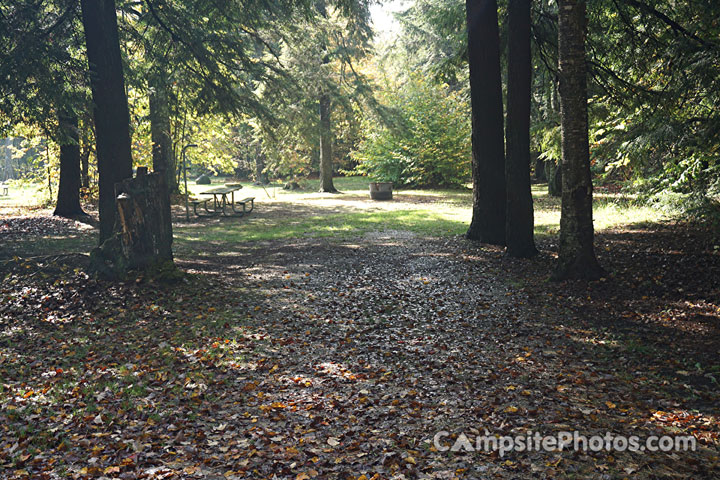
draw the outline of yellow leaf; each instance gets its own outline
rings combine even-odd
[[[296,480],[309,480],[310,478],[310,476],[306,473],[302,472],[304,473],[301,473],[296,476]]]
[[[514,413],[518,412],[519,408],[514,406],[510,406],[504,409],[505,414],[506,413]]]
[[[275,365],[270,369],[269,373],[272,373],[276,371],[277,369],[278,371],[279,366],[277,365]]]
[[[608,401],[605,402],[605,403],[608,408],[611,409],[612,409],[616,408],[616,404],[612,402]]]

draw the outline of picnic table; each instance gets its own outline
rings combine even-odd
[[[197,200],[193,200],[193,209],[196,216],[241,216],[252,211],[254,207],[254,197],[248,197],[236,202],[233,194],[243,188],[241,184],[229,184],[223,187],[214,188],[201,193],[201,195],[212,195],[213,199]],[[206,213],[199,213],[197,206],[202,205]],[[242,206],[242,210],[238,210],[235,205]],[[248,204],[250,204],[250,208],[246,209]]]

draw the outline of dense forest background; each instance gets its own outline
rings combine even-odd
[[[199,171],[254,177],[305,177],[320,172],[320,118],[316,101],[323,95],[330,99],[332,157],[334,173],[358,172],[407,186],[462,186],[470,180],[470,135],[465,6],[463,1],[420,0],[404,3],[396,15],[399,28],[392,34],[373,40],[368,6],[360,2],[327,6],[307,5],[270,12],[231,6],[219,15],[211,2],[118,2],[118,24],[129,107],[134,165],[152,165],[153,125],[165,125],[170,158],[177,167],[181,146],[192,141],[200,146],[190,160]],[[588,2],[589,129],[592,169],[596,182],[608,182],[640,194],[649,201],[679,203],[689,194],[695,206],[718,193],[718,94],[718,5],[714,1],[686,2],[596,0]],[[79,121],[79,143],[83,161],[83,186],[89,189],[95,164],[89,87],[79,11],[75,2],[20,2],[3,6],[0,27],[3,55],[0,76],[2,123],[2,178],[59,176],[59,151],[63,141],[57,108],[70,109]],[[550,0],[532,2],[532,153],[535,178],[553,183],[560,154],[560,114],[557,73],[557,3]],[[499,1],[501,61],[507,63],[507,4]],[[503,68],[503,90],[507,92],[507,68]]]

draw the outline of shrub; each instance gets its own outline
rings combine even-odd
[[[359,162],[355,172],[367,175],[377,181],[389,181],[395,184],[413,187],[459,187],[469,181],[471,174],[471,133],[469,107],[467,99],[443,86],[434,85],[422,79],[413,78],[397,92],[388,92],[384,94],[385,103],[395,112],[395,126],[383,125],[373,119],[364,120],[362,130],[367,133],[352,156]]]

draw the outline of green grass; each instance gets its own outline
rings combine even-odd
[[[266,187],[255,186],[248,182],[242,182],[243,188],[236,197],[256,196],[257,212],[239,219],[213,220],[204,225],[179,223],[175,225],[176,250],[179,255],[193,255],[210,244],[216,249],[224,247],[231,251],[234,243],[320,237],[352,238],[372,231],[403,230],[426,236],[460,235],[466,231],[472,216],[472,196],[470,190],[395,190],[395,200],[391,202],[373,202],[369,200],[368,187],[369,179],[364,177],[340,177],[333,180],[341,194],[317,193],[318,180],[304,180],[302,190],[286,191],[278,181]],[[637,204],[632,197],[597,193],[595,197],[594,219],[596,232],[625,225],[637,225],[657,222],[667,217],[667,212]],[[75,236],[59,237],[36,237],[31,244],[10,242],[6,247],[6,256],[31,254],[27,250],[42,251],[44,255],[56,252],[87,252],[95,244],[95,234],[83,233]],[[546,186],[534,185],[535,231],[538,238],[558,235],[560,215],[560,199],[548,196]],[[0,206],[32,201],[41,185],[22,185],[11,189],[11,197],[0,197]],[[193,182],[188,182],[189,190],[195,195],[233,180],[214,176],[212,185],[197,185]]]
[[[266,217],[250,215],[240,220],[199,227],[178,226],[175,230],[177,245],[183,250],[191,250],[205,243],[218,245],[245,242],[314,237],[327,237],[348,238],[374,231],[401,230],[429,236],[442,236],[463,234],[467,229],[472,216],[471,207],[472,197],[470,191],[444,190],[395,190],[395,202],[370,202],[359,205],[354,202],[367,200],[367,179],[363,177],[345,177],[335,179],[336,187],[345,194],[323,194],[315,192],[315,181],[311,190],[289,192],[272,186],[267,188],[271,198],[259,187],[245,186],[241,196],[257,196],[258,212],[262,211],[262,202],[287,203],[288,215]],[[624,225],[635,225],[656,222],[666,217],[664,213],[650,207],[636,204],[633,198],[621,195],[595,194],[594,220],[596,232]],[[533,185],[535,213],[535,232],[538,237],[557,235],[559,231],[560,211],[560,199],[548,196],[546,185]],[[318,205],[317,214],[293,213],[293,204],[306,210]],[[189,190],[198,192],[213,186],[192,186]]]
[[[342,198],[343,194],[368,196],[370,180],[366,177],[337,177],[332,181],[340,194],[318,193],[319,180],[315,179],[303,180],[298,184],[302,187],[298,190],[283,190],[284,182],[278,181],[272,182],[264,187],[254,185],[250,182],[244,181],[240,182],[243,186],[242,190],[235,195],[243,197],[252,196],[259,200],[274,201],[301,201],[308,198]],[[446,202],[469,204],[472,200],[470,188],[462,190],[438,189],[407,189],[394,187],[394,193],[399,194],[409,194],[414,196],[442,198]],[[200,197],[202,192],[221,186],[228,182],[238,182],[226,177],[212,177],[212,185],[198,185],[193,181],[188,181],[188,189],[191,195]]]
[[[22,182],[11,180],[4,183],[8,184],[8,195],[4,195],[0,196],[0,207],[22,206],[23,207],[38,207],[43,205],[49,198],[49,192],[46,184],[32,183]],[[53,194],[57,193],[55,184],[53,187]]]
[[[593,214],[595,231],[601,231],[621,226],[640,225],[662,221],[673,214],[646,205],[638,204],[633,197],[619,194],[603,194],[595,193],[594,198],[594,205]],[[546,185],[532,185],[533,192],[535,224],[535,232],[537,236],[557,235],[559,231],[561,198],[548,196]]]
[[[295,219],[286,217],[272,222],[228,223],[200,228],[176,228],[175,233],[176,241],[180,247],[209,242],[217,244],[310,237],[351,237],[374,231],[393,230],[403,230],[425,235],[438,236],[460,234],[466,230],[468,224],[452,212],[442,212],[417,209],[419,210],[397,210],[384,212],[332,214]]]

